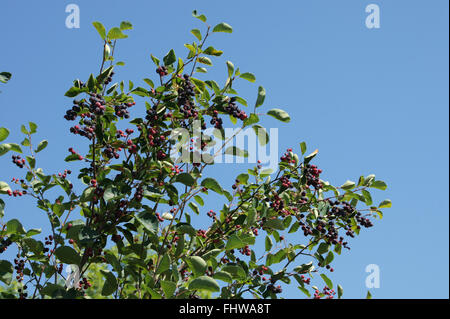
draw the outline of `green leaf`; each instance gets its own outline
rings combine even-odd
[[[229,283],[232,283],[233,280],[231,274],[227,272],[222,271],[218,271],[213,274],[213,278]]]
[[[372,205],[373,202],[370,192],[369,192],[366,190],[362,190],[362,194],[363,194],[365,200],[365,204],[369,206]]]
[[[3,145],[8,145],[9,149],[9,150],[14,151],[19,153],[23,153],[21,148],[20,145],[19,145],[15,143],[8,143],[10,144],[5,144]]]
[[[228,75],[229,79],[233,74],[234,70],[234,64],[230,61],[226,61],[226,63],[228,71]]]
[[[293,270],[301,274],[307,273],[313,270],[314,268],[313,264],[312,262],[308,262],[310,263],[303,264],[294,268]]]
[[[192,15],[196,18],[200,19],[201,21],[206,22],[207,20],[206,16],[202,14],[200,16],[197,12],[197,10],[193,10]]]
[[[187,186],[191,186],[194,185],[195,181],[191,174],[187,173],[180,173],[182,174],[178,174],[175,179],[175,182],[179,182]]]
[[[272,239],[268,236],[266,236],[265,241],[265,249],[266,251],[270,251],[273,245]]]
[[[161,287],[163,291],[166,298],[167,299],[171,298],[174,294],[176,290],[177,284],[171,281],[163,281],[165,280],[161,281]]]
[[[324,274],[320,274],[320,275],[328,287],[328,288],[333,289],[333,284],[331,280]]]
[[[380,189],[381,190],[385,190],[387,189],[387,185],[384,181],[378,180],[379,181],[375,181],[369,186],[372,188]]]
[[[206,178],[201,182],[201,186],[208,188],[206,189],[210,189],[213,191],[220,194],[223,194],[223,190],[219,183],[214,179],[212,178]]]
[[[128,30],[133,29],[133,28],[132,24],[128,21],[122,21],[120,25],[120,29],[123,30]]]
[[[138,222],[140,222],[143,227],[149,231],[153,233],[156,233],[158,229],[158,220],[154,213],[150,211],[146,210],[142,212],[141,212],[136,216],[135,217]]]
[[[36,161],[34,157],[28,156],[26,158],[29,165],[31,169],[34,169],[35,167],[35,163]]]
[[[280,121],[285,122],[290,122],[290,117],[288,113],[283,110],[275,108],[270,110],[266,113],[269,115]]]
[[[266,92],[264,88],[265,87],[259,86],[258,91],[257,99],[255,104],[255,108],[257,108],[263,105],[266,96]]]
[[[191,236],[195,236],[196,232],[195,228],[193,228],[190,224],[186,223],[180,223],[175,226],[175,229],[178,234],[179,233],[183,234],[187,234]]]
[[[302,155],[304,155],[306,151],[307,147],[305,142],[301,142],[300,145]]]
[[[8,137],[10,133],[8,129],[3,127],[0,127],[0,142],[4,140]]]
[[[106,30],[102,23],[96,21],[92,23],[103,40],[105,39],[106,35]]]
[[[223,22],[219,24],[218,24],[213,28],[213,32],[221,32],[232,33],[233,29],[232,28],[229,24]]]
[[[251,113],[249,117],[244,121],[244,127],[254,124],[259,122],[259,118],[256,113]]]
[[[101,292],[102,296],[108,296],[112,294],[117,290],[118,286],[117,280],[113,273],[111,271],[100,269],[101,272],[105,278],[106,279],[103,285],[102,291]]]
[[[159,274],[169,269],[170,267],[170,262],[171,264],[170,258],[168,254],[164,254],[161,260],[157,270],[156,271],[157,274]]]
[[[9,144],[1,144],[0,147],[0,156],[1,156],[7,153],[7,151],[8,153],[10,149]]]
[[[392,203],[391,200],[387,199],[383,201],[379,204],[378,208],[388,208],[392,207]]]
[[[247,157],[249,156],[248,151],[239,149],[235,146],[231,146],[227,147],[224,153],[225,154],[242,157]]]
[[[367,291],[366,299],[372,299],[372,295],[371,295],[370,291]]]
[[[338,288],[338,297],[340,300],[343,294],[343,289],[341,285],[338,285],[337,290]]]
[[[6,233],[7,235],[14,234],[25,234],[25,230],[19,220],[15,219],[11,219],[13,220],[9,220],[6,224]]]
[[[239,174],[236,179],[240,181],[239,182],[243,184],[247,184],[249,177],[249,175],[244,173],[240,174]]]
[[[220,287],[216,280],[210,277],[206,276],[201,276],[191,281],[188,288],[190,290],[206,290],[212,292],[216,292],[220,291]]]
[[[224,271],[232,275],[233,278],[245,279],[247,277],[246,273],[242,267],[238,265],[229,263],[222,267],[222,271]]]
[[[11,263],[9,261],[5,260],[0,260],[0,281],[1,281],[8,285],[11,283],[13,272],[13,267]]]
[[[315,150],[315,151],[308,155],[304,157],[304,160],[305,164],[309,163],[318,153],[318,149]]]
[[[256,76],[255,78],[254,74],[246,72],[246,73],[241,74],[239,77],[243,79],[247,80],[253,83],[254,82],[256,81]]]
[[[36,124],[33,122],[29,122],[30,132],[30,134],[32,134],[36,133],[37,129],[37,124]]]
[[[275,218],[277,219],[269,219],[265,224],[264,222],[264,227],[280,230],[284,230],[285,229],[284,224],[282,220]]]
[[[176,57],[175,53],[173,49],[172,49],[164,56],[163,61],[165,66],[167,66],[173,64],[175,61],[176,63]]]
[[[70,97],[75,97],[82,92],[82,89],[75,87],[71,87],[65,94],[65,96]]]
[[[116,39],[120,39],[127,38],[128,36],[124,34],[120,28],[116,27],[115,27],[111,29],[110,30],[107,35],[108,39],[112,40]]]
[[[216,50],[214,47],[210,46],[204,50],[203,53],[209,55],[216,56],[220,56],[224,53],[222,52],[224,51]]]
[[[81,259],[80,255],[72,248],[68,246],[60,246],[55,250],[55,254],[60,261],[66,264],[74,264],[78,265],[80,263]]]
[[[341,188],[345,190],[349,190],[353,189],[356,185],[356,183],[352,181],[349,181],[349,180],[345,182],[341,187]]]
[[[12,75],[11,73],[7,72],[0,72],[0,82],[5,83],[10,80],[10,79]]]
[[[1,198],[0,201],[0,219],[4,217],[4,212],[5,204],[3,200]]]
[[[321,243],[318,248],[317,251],[319,254],[323,254],[327,252],[328,252],[329,249],[331,245],[327,243]]]
[[[211,66],[213,65],[211,59],[205,56],[200,56],[202,57],[198,57],[197,60],[198,62],[206,65]]]
[[[155,65],[158,66],[159,66],[160,60],[159,59],[155,57],[151,54],[151,58]]]
[[[238,249],[245,247],[246,245],[241,239],[238,235],[234,234],[232,235],[231,235],[227,242],[225,249],[227,250]]]
[[[266,145],[269,141],[269,135],[264,127],[261,126],[257,124],[253,125],[252,127],[258,139],[259,144],[262,146]]]
[[[191,32],[200,42],[202,40],[202,36],[200,30],[196,29],[192,29]]]
[[[300,286],[298,286],[299,290],[300,290],[306,295],[309,297],[311,297],[311,295],[309,291],[305,288]]]
[[[0,181],[0,193],[5,193],[9,190],[11,190],[11,189],[7,183],[6,182]]]
[[[193,272],[195,277],[201,276],[204,275],[207,267],[207,263],[201,257],[197,256],[194,256],[190,257],[186,257],[185,260],[189,267]]]

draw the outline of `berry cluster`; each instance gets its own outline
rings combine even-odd
[[[243,121],[244,120],[248,117],[246,113],[238,108],[235,102],[236,101],[236,97],[231,97],[228,103],[224,108],[225,111],[230,115]]]
[[[251,251],[248,244],[247,246],[246,244],[246,246],[240,249],[239,250],[240,253],[244,255],[249,256],[251,255]]]
[[[68,150],[71,154],[76,155],[77,155],[79,160],[83,160],[84,159],[83,156],[82,156],[76,152],[73,148],[69,148]]]
[[[197,232],[197,236],[200,237],[206,238],[206,231],[204,230],[198,230]]]
[[[13,242],[9,239],[11,238],[2,238],[2,240],[0,242],[0,254],[7,250],[7,249],[12,243]]]
[[[282,162],[289,163],[295,163],[295,161],[292,157],[292,148],[290,148],[280,157],[280,161]]]
[[[283,200],[275,193],[273,197],[273,199],[270,205],[274,210],[278,212],[284,209],[285,206]]]
[[[58,176],[62,178],[62,179],[66,179],[67,175],[69,174],[69,175],[71,174],[71,170],[69,170],[65,169],[64,172],[65,173],[58,173]]]
[[[130,102],[126,103],[122,103],[114,106],[115,114],[116,116],[127,119],[130,117],[128,108],[133,107],[131,106],[135,105],[135,102]]]
[[[280,179],[280,181],[283,187],[288,188],[292,188],[293,186],[293,185],[289,179],[290,178],[286,176],[282,176]]]
[[[192,118],[198,118],[198,113],[192,100],[195,95],[194,90],[194,86],[190,80],[189,75],[185,74],[183,75],[184,81],[182,85],[178,90],[177,104],[180,108],[180,110],[183,114],[185,119]]]
[[[218,117],[218,112],[219,111],[215,110],[214,109],[212,118],[211,120],[210,123],[212,126],[213,124],[216,129],[222,129],[223,120],[222,119]]]
[[[101,94],[89,93],[90,97],[89,100],[90,104],[88,105],[89,111],[93,114],[99,115],[103,115],[106,108],[106,102]]]
[[[207,214],[207,216],[211,218],[215,221],[216,219],[216,213],[212,210],[210,210]]]
[[[17,254],[16,259],[14,259],[14,263],[15,265],[14,269],[15,269],[17,274],[16,279],[17,279],[19,283],[23,281],[23,277],[24,277],[23,271],[25,267],[25,262],[23,259],[19,259],[21,255]]]
[[[25,164],[25,159],[23,159],[18,155],[13,155],[12,158],[12,162],[17,166],[20,168],[23,168]]]
[[[85,290],[91,287],[93,285],[85,278],[83,278],[83,279],[79,281],[79,284],[80,288],[84,289]]]
[[[111,74],[104,80],[104,84],[106,85],[112,82],[112,77],[115,73],[113,71],[109,73]]]
[[[333,299],[335,294],[336,294],[334,290],[335,289],[330,289],[329,287],[325,286],[323,289],[322,294],[326,296],[326,299]],[[322,296],[320,291],[316,289],[314,295],[314,299],[320,299]]]
[[[114,158],[117,159],[120,157],[119,153],[116,151],[120,151],[122,150],[121,148],[115,149],[112,147],[110,146],[108,144],[104,150],[104,153],[107,158],[110,159]]]
[[[166,138],[162,133],[161,135],[159,129],[156,125],[155,127],[150,128],[148,132],[149,133],[147,137],[148,137],[149,142],[150,146],[155,147],[157,147],[161,145],[166,139]]]
[[[18,289],[19,295],[19,299],[25,299],[28,295],[28,293],[24,291],[27,289],[27,286],[25,286],[24,285],[23,290],[20,288]]]
[[[141,202],[143,198],[144,190],[142,187],[138,187],[136,190],[134,197],[135,200],[139,202]]]
[[[159,222],[164,222],[164,220],[157,211],[156,216]]]
[[[11,191],[13,190],[8,189],[7,192],[8,195],[11,196],[17,197],[18,196],[22,196],[27,193],[26,190],[21,191],[17,190]]]
[[[275,294],[277,294],[282,293],[282,289],[280,285],[276,286],[273,284],[269,284],[267,287],[268,290]]]
[[[304,168],[304,172],[303,173],[306,178],[306,185],[311,186],[312,186],[316,189],[318,189],[322,188],[322,184],[318,176],[322,173],[322,169],[318,169],[316,165],[307,164]]]
[[[303,282],[304,283],[306,284],[310,284],[311,278],[305,278],[304,274],[303,276],[302,274],[300,277]]]
[[[160,75],[161,77],[167,75],[168,75],[168,71],[166,67],[164,66],[160,66],[156,69],[156,73]]]

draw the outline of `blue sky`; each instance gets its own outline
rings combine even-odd
[[[127,39],[121,40],[115,57],[127,63],[117,71],[117,78],[143,85],[143,78],[156,76],[150,54],[161,57],[172,47],[181,57],[186,54],[182,44],[194,41],[189,29],[202,27],[202,23],[191,16],[193,8],[205,14],[212,25],[224,21],[233,26],[233,34],[215,34],[209,43],[226,53],[215,61],[211,77],[222,80],[226,73],[225,61],[230,60],[244,72],[253,72],[257,77],[256,85],[243,81],[235,87],[251,104],[255,100],[258,85],[264,86],[268,92],[263,109],[278,107],[288,111],[293,121],[285,125],[268,118],[262,122],[267,127],[279,127],[279,153],[292,146],[298,151],[299,142],[306,141],[310,149],[320,149],[315,161],[323,170],[322,178],[338,185],[372,173],[389,184],[388,191],[373,193],[376,202],[390,197],[394,205],[385,211],[385,218],[351,242],[352,250],[339,256],[334,263],[335,272],[328,276],[344,287],[344,297],[362,299],[365,295],[366,264],[378,264],[381,272],[381,288],[370,290],[375,298],[449,298],[449,252],[448,141],[448,1],[374,1],[368,0],[328,1],[188,1],[157,2],[149,1],[17,1],[5,0],[0,3],[1,30],[0,71],[13,72],[13,79],[0,89],[0,126],[12,130],[8,141],[21,142],[20,124],[33,121],[39,125],[37,139],[48,139],[50,146],[39,156],[37,165],[50,172],[59,172],[72,167],[63,161],[68,147],[87,149],[77,138],[68,134],[69,125],[62,117],[72,101],[63,95],[76,77],[84,80],[99,69],[101,42],[91,23],[99,20],[108,28],[128,19],[134,26]],[[36,227],[47,219],[30,200],[7,200],[6,219],[21,218],[27,228]],[[211,173],[226,185],[231,185],[234,177],[248,166],[224,165]],[[70,2],[80,6],[81,24],[79,29],[65,28],[65,8]],[[382,26],[378,29],[367,29],[365,7],[371,3],[379,4]],[[0,158],[0,180],[9,181],[21,173],[11,165],[9,155]],[[284,297],[304,297],[294,286],[285,289]]]

